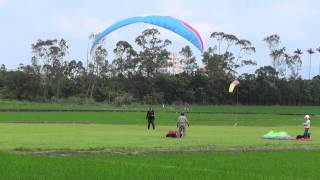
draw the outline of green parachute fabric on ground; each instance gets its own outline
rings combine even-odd
[[[265,139],[269,139],[284,140],[288,140],[293,138],[287,133],[282,131],[271,131],[269,132],[262,137]]]

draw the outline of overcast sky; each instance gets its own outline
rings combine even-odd
[[[320,46],[320,0],[314,0],[190,0],[91,0],[87,1],[83,0],[72,1],[60,0],[0,0],[0,40],[0,64],[4,64],[10,69],[16,68],[20,63],[29,64],[31,57],[31,44],[38,39],[61,38],[66,39],[70,48],[67,59],[85,60],[87,50],[89,34],[100,32],[116,21],[129,17],[148,14],[160,14],[173,16],[188,22],[199,31],[204,40],[206,48],[213,44],[209,37],[211,32],[222,31],[235,34],[241,38],[251,40],[257,49],[257,53],[252,57],[257,61],[259,66],[271,64],[263,38],[271,34],[278,33],[281,37],[282,45],[287,47],[289,53],[299,48],[304,51],[309,48],[316,48]],[[140,24],[127,27],[109,35],[105,46],[111,55],[116,42],[120,40],[126,40],[134,45],[134,38],[144,29],[151,26]],[[190,45],[186,40],[166,30],[161,29],[162,37],[172,39],[171,51],[178,52],[184,45]],[[319,53],[314,55],[312,73],[314,75],[318,74],[318,67],[320,59]],[[303,56],[303,77],[307,76],[307,57],[306,52]],[[201,54],[194,48],[196,55],[200,61]],[[249,68],[248,72],[254,72],[255,68]]]

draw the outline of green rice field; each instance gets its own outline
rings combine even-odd
[[[156,130],[147,130],[145,112],[148,106],[142,105],[131,105],[119,107],[105,104],[81,105],[46,103],[36,103],[13,101],[0,101],[0,179],[136,179],[318,179],[318,171],[320,154],[319,107],[241,106],[192,106],[192,111],[186,114],[190,122],[185,139],[164,138],[166,131],[176,129],[176,120],[180,112],[185,110],[183,106],[153,106],[156,110]],[[303,116],[307,113],[313,113],[311,133],[312,137],[310,141],[283,140],[266,140],[261,137],[271,130],[288,132],[292,137],[303,133]]]

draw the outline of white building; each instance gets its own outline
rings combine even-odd
[[[172,65],[168,67],[163,69],[163,73],[167,73],[173,75],[174,75],[178,74],[183,73],[184,69],[183,65],[181,61],[177,55],[173,53],[172,52],[169,56],[168,63]]]

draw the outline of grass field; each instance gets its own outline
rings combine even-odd
[[[48,104],[24,102],[0,101],[0,143],[0,179],[165,179],[318,179],[318,174],[320,147],[320,137],[318,117],[320,113],[320,107],[290,107],[268,106],[240,106],[235,110],[235,106],[193,106],[192,112],[187,114],[191,124],[186,139],[173,139],[163,138],[166,131],[175,129],[175,123],[180,111],[184,111],[182,106],[162,108],[156,105],[156,131],[146,130],[145,109],[148,107],[143,105],[119,107],[104,104],[84,105],[58,104]],[[314,114],[312,121],[312,141],[297,141],[293,140],[281,141],[263,140],[262,136],[271,130],[285,131],[294,136],[303,132],[303,114],[310,112]],[[120,110],[124,112],[93,112],[96,110]],[[37,110],[53,110],[58,112],[37,112]],[[59,112],[59,110],[76,110],[73,112]],[[5,110],[23,110],[18,112],[9,112]],[[235,122],[239,122],[237,126],[233,126]],[[29,113],[25,110],[34,110]],[[236,116],[236,111],[241,113]],[[89,112],[79,112],[84,110]]]
[[[206,179],[221,179],[225,180],[229,179],[246,180],[266,179],[275,180],[283,179],[287,180],[302,179],[318,179],[320,153],[316,151],[308,152],[248,152],[244,153],[234,152],[195,153],[183,154],[150,154],[134,156],[130,155],[101,155],[59,156],[43,156],[6,154],[0,153],[0,169],[1,179],[28,179],[45,180],[68,179],[82,180],[91,179],[156,179],[179,179],[183,180]]]
[[[291,141],[278,141],[264,140],[260,138],[270,130],[283,130],[294,135],[301,132],[301,128],[293,127],[246,127],[240,126],[236,127],[222,126],[194,126],[189,128],[188,137],[184,139],[174,139],[162,138],[167,130],[176,128],[173,126],[158,126],[156,131],[146,131],[145,126],[133,125],[100,125],[92,124],[88,125],[78,124],[2,124],[0,126],[0,149],[9,150],[18,148],[23,149],[95,149],[116,149],[147,150],[151,151],[157,149],[195,148],[207,147],[222,150],[230,148],[256,148],[281,149],[282,148],[302,148],[306,146],[309,148],[320,148],[320,132],[314,131],[312,135],[315,140],[303,142],[293,140]]]
[[[33,123],[37,122],[46,123],[88,123],[111,124],[146,125],[145,112],[1,112],[0,122],[22,122]],[[237,120],[240,126],[282,126],[293,125],[298,126],[302,124],[303,115],[277,115],[271,114],[267,115],[263,114],[240,114],[242,115],[227,114],[219,113],[221,114],[193,113],[188,113],[188,117],[193,125],[233,125]],[[156,123],[162,125],[175,125],[179,113],[165,112],[158,112],[156,115]],[[319,121],[313,121],[313,125],[320,125]]]
[[[88,110],[86,111],[95,110],[107,110],[139,111],[143,111],[147,110],[150,105],[139,105],[135,104],[122,106],[115,106],[104,103],[88,104],[82,104],[54,103],[44,103],[24,102],[18,101],[0,100],[0,110],[63,110]],[[311,113],[316,115],[320,115],[320,106],[240,106],[242,105],[236,106],[235,105],[213,106],[195,105],[191,107],[192,112],[200,112],[223,113],[230,113],[232,114],[236,112],[241,113],[267,114],[295,114],[299,115],[307,113]],[[156,111],[173,112],[178,112],[185,111],[185,106],[178,105],[176,106],[168,106],[164,108],[160,105],[151,105]]]

